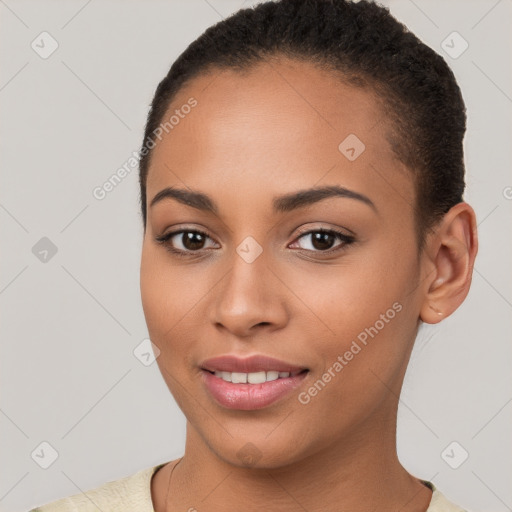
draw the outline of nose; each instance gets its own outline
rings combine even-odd
[[[270,331],[279,329],[286,325],[289,315],[286,305],[286,296],[283,284],[276,276],[278,269],[272,269],[264,252],[251,262],[245,259],[235,252],[232,259],[231,268],[215,289],[214,303],[211,309],[211,321],[217,329],[225,330],[238,338],[245,338],[253,336],[263,329]]]

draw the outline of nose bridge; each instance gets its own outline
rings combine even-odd
[[[231,269],[227,277],[222,295],[225,300],[238,302],[238,308],[242,309],[246,303],[246,306],[254,308],[259,304],[268,286],[268,271],[267,267],[268,261],[268,256],[261,245],[251,236],[247,236],[235,249],[230,261]]]
[[[279,324],[285,320],[286,312],[279,291],[279,284],[268,267],[270,263],[269,255],[262,245],[252,236],[247,236],[236,246],[229,263],[231,268],[223,280],[223,284],[219,289],[216,296],[213,321],[240,335],[247,335],[252,326],[259,324]]]

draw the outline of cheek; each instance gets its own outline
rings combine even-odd
[[[294,290],[300,287],[297,295],[306,299],[308,307],[317,314],[316,326],[325,327],[326,336],[315,336],[312,329],[309,338],[322,365],[318,370],[321,375],[329,370],[337,376],[343,374],[343,378],[331,379],[347,389],[359,388],[375,381],[376,377],[368,371],[371,369],[385,380],[392,380],[401,370],[407,357],[417,324],[418,313],[413,291],[417,280],[417,268],[411,255],[397,254],[390,250],[367,250],[364,256],[359,253],[357,257],[347,257],[342,265],[320,267],[313,272],[303,272],[300,279],[294,278]],[[342,360],[341,365],[333,366],[340,356]]]
[[[159,366],[174,374],[182,374],[192,367],[191,357],[199,340],[205,337],[199,332],[202,327],[201,321],[203,317],[199,312],[208,288],[198,276],[200,272],[194,272],[191,267],[177,265],[169,262],[169,258],[162,249],[144,245],[142,255],[140,273],[140,284],[142,304],[147,327],[151,341],[160,349],[160,354],[157,359]],[[194,273],[198,277],[196,281],[191,283]]]
[[[140,282],[141,296],[144,314],[150,339],[160,352],[156,360],[163,378],[169,390],[182,410],[187,404],[186,396],[183,396],[183,386],[190,377],[187,346],[194,341],[185,337],[193,332],[190,325],[187,326],[187,312],[190,308],[188,296],[184,291],[184,275],[175,268],[165,263],[165,257],[146,244],[143,248],[140,271]]]
[[[160,352],[157,358],[157,363],[164,378],[172,394],[176,391],[172,376],[177,376],[181,370],[176,361],[182,361],[184,355],[180,353],[179,333],[180,321],[185,315],[183,309],[183,300],[178,300],[183,289],[179,282],[179,275],[172,275],[177,273],[171,272],[170,267],[163,264],[162,259],[153,249],[145,246],[143,250],[140,273],[140,284],[142,304],[146,323],[150,339]]]
[[[338,265],[320,265],[314,268],[305,266],[304,269],[293,268],[283,269],[283,279],[298,298],[302,299],[302,305],[290,295],[290,304],[296,304],[296,319],[300,322],[307,319],[310,325],[317,325],[328,337],[343,343],[355,337],[362,331],[378,322],[377,327],[382,328],[382,321],[386,326],[395,319],[397,306],[393,307],[396,302],[402,303],[410,298],[411,285],[414,281],[414,268],[409,268],[398,258],[382,253],[374,252],[369,256],[359,254],[347,257]],[[381,320],[381,314],[386,316]]]
[[[297,398],[301,405],[299,410],[309,418],[318,418],[322,426],[322,438],[317,441],[323,442],[345,430],[351,429],[355,425],[364,423],[366,419],[378,410],[383,412],[393,408],[400,389],[409,354],[409,348],[414,336],[410,326],[414,325],[412,309],[408,304],[396,301],[388,305],[385,300],[381,306],[376,302],[366,306],[361,302],[359,310],[352,307],[353,315],[344,316],[338,313],[337,322],[332,324],[338,336],[334,339],[318,340],[313,350],[322,356],[322,364],[317,366],[308,387]]]
[[[140,273],[140,286],[142,303],[147,325],[150,332],[161,336],[173,327],[192,305],[192,298],[190,293],[184,293],[187,288],[187,277],[186,272],[180,271],[180,268],[166,261],[166,255],[159,250],[150,246],[145,242],[142,254]]]
[[[167,300],[165,291],[164,281],[161,276],[157,258],[155,258],[151,250],[144,245],[142,255],[140,273],[140,284],[142,304],[146,321],[150,334],[158,329],[164,319],[163,312],[167,307],[163,304]]]

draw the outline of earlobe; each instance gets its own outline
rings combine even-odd
[[[438,308],[431,304],[428,305],[431,310],[435,312],[438,316],[442,316],[443,314],[443,312],[438,309]]]
[[[462,202],[452,207],[429,238],[430,266],[425,283],[426,291],[420,313],[421,320],[434,325],[454,312],[460,305],[468,294],[471,282],[474,263],[478,247],[475,212],[467,203]]]

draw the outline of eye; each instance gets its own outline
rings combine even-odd
[[[211,237],[206,233],[200,230],[183,229],[174,231],[155,237],[156,241],[161,244],[170,252],[178,256],[190,256],[197,252],[199,255],[202,250],[207,249],[206,243],[208,240],[212,241]],[[302,233],[291,246],[295,245],[302,239],[306,240],[310,237],[310,242],[305,244],[306,247],[299,245],[299,248],[311,252],[330,253],[345,249],[349,245],[354,242],[355,237],[333,229],[320,228]],[[340,243],[336,246],[333,246],[337,239]]]
[[[195,252],[198,252],[206,248],[205,245],[206,241],[211,239],[207,233],[199,230],[179,230],[155,237],[155,240],[165,246],[165,248],[171,252],[180,256],[186,256]]]
[[[355,238],[354,236],[346,234],[338,230],[321,228],[319,229],[311,230],[301,234],[297,241],[304,239],[310,241],[304,245],[307,247],[302,246],[301,248],[308,251],[329,253],[344,249],[349,245],[354,242]],[[336,240],[340,241],[339,245],[332,247]],[[295,245],[298,242],[294,242]]]

